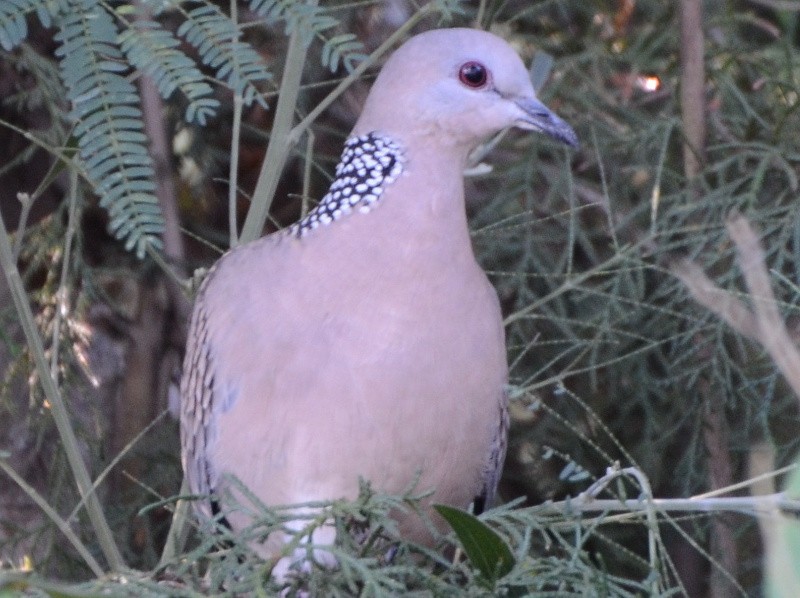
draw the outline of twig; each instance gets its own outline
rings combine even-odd
[[[104,576],[104,572],[102,568],[86,547],[72,529],[67,521],[62,518],[35,489],[31,486],[8,464],[7,464],[0,455],[0,469],[4,471],[28,496],[49,518],[53,522],[69,541],[82,558],[97,578]]]
[[[800,500],[787,496],[784,491],[765,495],[742,497],[722,497],[703,494],[688,498],[653,498],[646,477],[637,467],[620,468],[617,466],[608,468],[606,473],[576,497],[556,502],[547,502],[532,509],[537,512],[552,511],[560,513],[575,511],[588,513],[595,512],[617,512],[646,513],[649,520],[653,513],[662,512],[706,512],[711,513],[724,511],[751,514],[760,512],[772,513],[777,510],[800,515]],[[634,478],[642,491],[641,497],[636,499],[598,499],[597,497],[608,488],[611,483],[619,477]],[[738,484],[716,492],[729,492],[744,485]],[[754,484],[762,479],[765,475],[761,475],[743,484]],[[778,475],[785,470],[779,470],[771,474]]]
[[[765,263],[765,255],[756,234],[742,215],[734,213],[725,225],[735,246],[738,260],[752,304],[752,311],[740,300],[727,291],[719,288],[694,264],[687,261],[672,270],[685,284],[694,298],[742,334],[762,345],[792,388],[800,400],[800,354],[791,339],[779,312]],[[714,551],[724,556],[727,561],[735,546],[730,528],[721,529],[723,523],[719,522],[716,536],[720,550]],[[763,497],[754,497],[740,501],[756,501],[774,515],[777,509],[784,508],[782,494],[772,494],[772,502],[763,503]],[[714,421],[710,416],[706,421]],[[728,562],[725,567],[731,570]]]
[[[21,206],[21,210],[17,227],[17,231],[13,248],[13,256],[16,261],[19,257],[22,246],[22,242],[24,238],[27,221],[34,199],[35,198],[27,193],[20,192],[16,194]]]
[[[758,328],[754,317],[745,304],[732,293],[715,285],[711,279],[707,277],[698,265],[688,260],[684,260],[673,265],[671,269],[673,273],[687,288],[694,299],[704,307],[712,311],[721,318],[738,333],[754,341],[758,341]]]
[[[704,162],[706,131],[705,106],[705,82],[703,21],[702,0],[680,0],[681,51],[680,90],[684,140],[684,171],[687,179],[691,181],[698,175]]]
[[[754,515],[762,511],[766,514],[773,513],[776,509],[796,515],[800,515],[800,500],[790,498],[783,491],[769,495],[697,499],[691,498],[615,499],[595,499],[589,496],[557,502],[547,503],[534,508],[537,512],[552,510],[561,513],[571,510],[587,513],[598,512],[613,512],[648,513],[652,507],[657,512],[703,512],[707,513],[732,512]]]
[[[730,454],[729,425],[725,413],[725,397],[723,392],[705,376],[701,376],[697,382],[699,393],[703,400],[705,411],[703,418],[702,434],[707,453],[707,473],[709,486],[713,489],[728,487],[733,483],[733,467]],[[738,567],[738,549],[729,517],[716,517],[712,523],[712,532],[710,536],[710,550],[714,561],[720,565],[712,569],[710,598],[729,596],[733,593],[728,580],[735,578]]]
[[[765,256],[757,236],[745,218],[738,213],[731,217],[726,225],[729,234],[736,245],[740,267],[753,302],[754,314],[759,333],[759,341],[770,355],[800,400],[800,353],[787,331],[778,309],[765,264]]]
[[[24,334],[34,359],[39,381],[50,404],[51,409],[72,473],[81,496],[86,502],[87,512],[107,561],[113,570],[118,571],[124,567],[124,562],[102,509],[102,505],[93,490],[90,476],[86,466],[82,459],[75,434],[66,408],[56,382],[51,375],[40,335],[18,270],[13,258],[13,253],[4,222],[0,213],[0,265],[6,277]]]
[[[238,58],[238,53],[234,53],[233,66],[233,111],[231,141],[231,151],[229,169],[228,194],[229,240],[229,246],[233,249],[238,243],[237,198],[237,189],[240,143],[241,121],[243,106],[242,90],[239,83],[240,69]],[[236,0],[230,0],[230,18],[234,25],[234,38],[231,43],[236,44],[238,33],[238,4]]]
[[[238,241],[244,244],[261,236],[280,176],[293,145],[289,140],[305,60],[308,49],[303,40],[302,32],[298,28],[290,36],[284,65],[284,69],[269,143],[261,170],[252,197],[252,202],[249,209]],[[309,5],[316,5],[316,0],[309,0]]]
[[[144,436],[148,433],[169,413],[169,409],[164,409],[150,422],[129,441],[125,447],[117,453],[95,479],[92,489],[96,491],[98,487],[102,484],[111,472],[117,465],[141,440]],[[82,499],[73,509],[67,519],[69,521],[73,520],[84,504]]]
[[[686,286],[696,301],[716,314],[737,331],[763,346],[800,400],[800,353],[791,338],[780,315],[765,264],[765,256],[757,236],[745,218],[738,214],[733,214],[726,225],[728,232],[736,247],[737,256],[752,303],[752,311],[729,292],[717,287],[702,271],[699,267],[689,262],[685,262],[673,268],[673,272]]]
[[[141,102],[144,131],[149,141],[149,149],[155,168],[156,197],[164,220],[164,230],[162,234],[164,253],[172,263],[182,264],[185,257],[183,239],[181,234],[177,195],[171,168],[171,154],[170,145],[165,126],[165,115],[164,103],[156,86],[150,77],[143,75],[138,80]],[[147,2],[139,0],[134,15],[136,20],[143,22],[153,17]],[[185,272],[179,270],[179,275],[186,276]]]

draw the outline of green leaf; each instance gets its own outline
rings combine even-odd
[[[487,525],[475,516],[463,510],[444,505],[434,505],[435,509],[449,524],[462,544],[465,553],[469,560],[492,585],[509,573],[516,563],[513,553],[503,539]]]

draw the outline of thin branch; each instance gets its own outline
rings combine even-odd
[[[758,341],[758,326],[754,316],[749,310],[744,302],[738,298],[731,292],[716,286],[698,265],[688,260],[684,260],[673,265],[671,271],[687,288],[694,299],[704,307],[712,311],[740,334],[754,341]]]
[[[82,498],[86,501],[87,512],[107,561],[113,570],[118,571],[124,568],[124,562],[102,509],[102,505],[93,489],[88,469],[82,459],[75,434],[65,405],[57,385],[50,372],[40,335],[15,261],[3,218],[0,213],[0,265],[6,277],[23,331],[34,359],[39,381],[48,400],[75,481]]]
[[[19,217],[13,250],[14,259],[17,260],[20,254],[26,226],[29,214],[34,201],[34,197],[24,192],[17,193],[17,198],[20,202],[21,206],[21,212]]]
[[[700,512],[717,513],[726,511],[748,514],[773,513],[777,510],[793,514],[800,515],[800,500],[790,497],[784,492],[744,497],[720,497],[716,495],[703,494],[688,498],[652,498],[646,476],[637,468],[633,467],[622,468],[609,466],[605,475],[596,481],[577,497],[555,502],[547,502],[531,509],[537,512],[547,512],[554,511],[560,513],[578,511],[588,513],[616,512],[645,513],[650,518],[652,509],[656,512]],[[621,477],[635,478],[642,491],[642,497],[635,499],[598,499],[597,497],[609,487],[613,481]],[[743,484],[737,485],[718,490],[715,494],[732,491]],[[757,478],[747,481],[746,484],[753,484],[765,477],[760,474]],[[772,472],[776,475],[782,472]]]
[[[681,51],[680,91],[684,138],[684,170],[687,179],[693,180],[700,172],[704,161],[706,134],[704,44],[702,0],[680,0]]]
[[[0,469],[2,469],[48,517],[58,528],[71,544],[94,574],[97,578],[105,576],[102,568],[90,552],[70,526],[68,521],[64,520],[36,490],[31,486],[0,456]]]
[[[780,315],[765,263],[765,255],[756,234],[743,216],[734,213],[726,224],[728,232],[736,247],[737,256],[752,303],[752,310],[748,309],[743,302],[730,293],[716,286],[695,264],[685,262],[673,268],[673,272],[687,287],[694,299],[717,315],[738,332],[757,342],[763,346],[800,400],[800,353],[791,338]]]
[[[620,512],[629,513],[649,513],[652,508],[657,512],[702,512],[709,513],[732,512],[753,515],[774,513],[776,509],[800,517],[800,500],[788,497],[783,491],[769,495],[697,499],[693,498],[631,499],[596,499],[589,497],[582,497],[558,502],[546,503],[534,509],[538,512],[554,511],[559,513],[579,511],[585,513]]]
[[[240,67],[237,53],[234,53],[233,62],[233,77],[232,86],[234,90],[231,141],[231,151],[229,169],[228,196],[229,240],[229,246],[233,249],[238,243],[237,198],[237,190],[240,144],[241,121],[243,106],[243,98],[242,89],[239,83],[239,75]],[[238,28],[238,4],[236,0],[230,0],[230,17],[235,26],[233,44],[237,42]]]
[[[290,142],[290,137],[303,69],[308,49],[303,40],[299,29],[293,32],[289,39],[281,84],[269,143],[261,170],[252,197],[252,201],[239,238],[240,243],[252,241],[261,236],[281,173],[294,144]],[[309,5],[315,5],[317,0],[310,0]]]

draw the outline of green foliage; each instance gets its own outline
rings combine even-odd
[[[288,35],[299,31],[306,46],[316,37],[323,38],[324,43],[321,55],[321,63],[332,71],[336,71],[341,60],[347,71],[352,71],[356,64],[366,58],[363,45],[353,33],[342,33],[329,38],[324,38],[324,32],[337,27],[340,23],[329,14],[327,10],[312,3],[297,2],[293,0],[250,0],[250,8],[268,23],[285,22],[285,30]]]
[[[43,26],[48,27],[52,25],[53,17],[66,9],[68,5],[68,0],[5,0],[0,6],[0,45],[4,50],[9,51],[25,40],[28,34],[28,28],[26,20],[29,13],[35,12]]]
[[[629,22],[620,24],[616,3],[556,2],[440,2],[428,14],[465,17],[452,24],[469,25],[476,20],[511,40],[528,61],[541,98],[578,129],[583,149],[573,154],[540,139],[509,134],[486,159],[495,170],[469,180],[471,222],[477,255],[497,286],[506,318],[515,417],[503,492],[506,499],[525,495],[537,507],[494,510],[480,519],[511,550],[513,566],[495,580],[503,591],[522,586],[532,595],[678,595],[677,574],[669,559],[676,542],[688,542],[711,571],[715,512],[676,519],[659,511],[590,516],[565,509],[554,514],[545,501],[579,494],[616,461],[637,465],[654,489],[617,480],[611,498],[689,496],[711,489],[713,471],[723,460],[737,482],[746,478],[752,443],[763,441],[775,448],[774,468],[793,461],[800,448],[798,403],[764,351],[693,301],[669,269],[676,259],[691,257],[721,286],[746,298],[724,222],[731,210],[742,211],[761,232],[782,315],[795,329],[800,301],[797,277],[800,260],[800,147],[797,142],[800,69],[797,13],[720,2],[708,8],[706,48],[708,141],[701,176],[687,181],[683,163],[684,128],[680,102],[680,38],[675,3],[640,0]],[[67,87],[76,157],[66,152],[108,207],[117,234],[140,252],[157,241],[160,223],[150,183],[154,175],[142,133],[136,74],[149,74],[163,97],[175,100],[186,120],[204,129],[193,142],[215,156],[225,152],[211,142],[226,113],[231,89],[249,103],[263,102],[271,70],[249,43],[261,30],[225,15],[226,3],[172,2],[156,16],[126,21],[139,7],[88,0],[7,0],[0,3],[0,42],[14,66],[49,84],[3,98],[5,107],[28,109],[49,96],[52,129],[31,131],[51,149],[70,145],[56,107]],[[373,498],[369,502],[320,506],[345,531],[354,520],[367,521],[378,542],[365,546],[344,533],[334,550],[343,568],[334,571],[315,566],[295,587],[327,588],[342,595],[415,592],[437,595],[486,595],[487,562],[456,528],[468,559],[448,563],[440,553],[400,543],[396,558],[388,563],[385,548],[392,543],[390,509],[414,507],[413,497]],[[111,593],[277,592],[266,564],[253,555],[246,541],[286,519],[265,516],[260,529],[248,530],[229,551],[214,552],[216,537],[197,534],[185,554],[166,565],[176,587],[157,582],[151,570],[131,575]],[[250,0],[250,8],[268,24],[299,34],[324,67],[352,69],[363,56],[342,2]],[[759,594],[762,556],[752,518],[735,520],[740,567],[732,595]],[[779,540],[772,546],[774,596],[795,569],[796,526],[789,516],[778,515]],[[25,42],[32,19],[59,27],[61,82]],[[337,120],[321,122],[308,149],[307,171],[328,170],[343,132]],[[15,573],[0,577],[0,588],[49,589],[45,578]],[[297,184],[285,195],[320,196],[317,188]],[[712,439],[710,412],[717,407],[722,435]],[[639,77],[657,76],[662,88],[646,92]],[[219,239],[205,222],[192,229],[220,244]],[[100,581],[73,587],[77,593],[101,589]],[[1,171],[35,154],[31,145]],[[288,111],[303,114],[309,107],[301,100]],[[54,257],[35,262],[45,270]],[[203,586],[206,570],[215,583]]]
[[[34,12],[45,27],[55,24],[58,30],[60,74],[72,106],[68,117],[74,122],[79,153],[77,165],[110,214],[110,231],[141,258],[148,249],[159,249],[164,222],[155,194],[154,168],[147,150],[138,90],[130,76],[135,71],[152,77],[161,96],[169,100],[177,90],[185,102],[185,120],[203,126],[216,115],[220,102],[195,60],[181,48],[180,38],[194,48],[202,64],[214,70],[214,81],[230,88],[247,105],[257,102],[266,108],[262,87],[273,79],[261,56],[242,37],[242,27],[210,0],[192,0],[170,3],[121,4],[113,8],[100,0],[11,0],[0,4],[0,46],[9,51],[28,38],[27,17]],[[352,33],[340,31],[340,22],[329,8],[299,0],[251,0],[251,9],[268,23],[285,22],[287,33],[298,32],[307,45],[317,37],[323,42],[319,58],[324,66],[335,71],[341,63],[350,72],[365,56],[361,42]],[[150,9],[180,15],[182,20],[174,34],[160,22],[145,15],[128,22],[128,16]],[[436,7],[445,16],[459,9],[455,0],[440,0]]]
[[[321,7],[314,3],[297,2],[292,0],[250,0],[250,8],[269,23],[274,24],[280,21],[286,21],[286,33],[290,34],[295,31],[300,31],[306,44],[310,43],[316,34],[336,26],[338,22],[333,18]]]
[[[58,0],[34,1],[14,0],[0,5],[0,45],[8,51],[23,42],[28,34],[26,17],[35,11],[44,26],[56,25],[61,77],[72,105],[69,117],[75,124],[74,134],[80,151],[78,166],[110,214],[110,230],[141,258],[149,248],[158,249],[164,224],[155,194],[154,169],[147,149],[138,90],[129,77],[132,67],[152,77],[161,95],[168,99],[177,89],[188,100],[185,113],[187,121],[203,124],[216,113],[219,103],[194,61],[179,48],[179,41],[159,23],[144,18],[129,23],[122,17],[133,12],[124,4],[112,13],[108,5],[97,0]],[[210,2],[190,2],[194,7],[188,10],[179,7],[185,19],[177,32],[198,50],[201,62],[215,69],[218,81],[227,84],[249,104],[255,101],[267,106],[258,85],[271,81],[271,76],[259,55],[242,40],[240,27]],[[353,49],[347,40],[340,40],[325,60],[337,62],[345,48]]]
[[[338,69],[340,61],[344,64],[346,70],[351,72],[357,63],[365,59],[366,55],[363,52],[363,44],[358,40],[354,34],[347,33],[338,35],[326,40],[322,49],[321,58],[322,64],[334,72]]]
[[[131,64],[153,80],[162,96],[167,100],[177,88],[189,101],[185,114],[186,121],[205,126],[209,118],[214,116],[219,106],[219,101],[211,96],[213,92],[194,62],[177,48],[180,42],[157,22],[145,20],[137,20],[131,26],[120,33],[118,41],[121,49]]]
[[[134,248],[141,258],[148,247],[160,247],[160,234],[163,230],[163,221],[155,194],[154,168],[148,151],[137,90],[124,74],[128,69],[117,43],[118,30],[111,17],[96,0],[69,0],[69,11],[58,19],[59,31],[54,38],[61,43],[55,54],[61,58],[61,72],[72,108],[70,118],[77,123],[74,131],[87,177],[101,196],[101,205],[108,209],[110,217],[109,229],[119,238],[125,239],[126,249]]]
[[[467,557],[485,579],[489,589],[493,589],[499,580],[510,572],[516,563],[514,557],[508,546],[501,537],[488,526],[473,515],[465,511],[445,505],[435,505],[436,511],[446,520],[457,536]]]
[[[187,11],[181,8],[185,20],[178,29],[177,35],[183,38],[197,50],[203,63],[216,70],[216,77],[230,86],[236,95],[242,96],[245,105],[256,101],[267,106],[257,87],[259,83],[271,80],[271,75],[266,69],[260,56],[247,44],[240,40],[241,32],[235,23],[214,4],[203,2],[189,2],[198,6]]]

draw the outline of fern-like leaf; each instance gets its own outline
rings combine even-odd
[[[203,79],[202,74],[191,59],[178,49],[179,41],[158,23],[151,21],[136,21],[120,34],[118,41],[123,52],[134,66],[152,78],[163,98],[168,99],[175,90],[179,89],[189,100],[185,117],[187,121],[205,125],[208,118],[213,116],[219,106],[219,101],[212,97],[213,90]]]
[[[68,10],[58,18],[56,40],[61,43],[55,54],[61,58],[60,70],[72,108],[70,116],[76,123],[75,130],[82,164],[110,217],[109,227],[116,237],[125,240],[126,249],[135,248],[138,256],[142,257],[148,247],[160,247],[160,234],[163,230],[163,219],[154,191],[154,169],[147,148],[137,90],[124,75],[129,69],[117,44],[118,31],[111,17],[97,0],[68,0]]]
[[[241,32],[230,19],[216,5],[203,3],[199,6],[183,14],[186,18],[176,33],[197,49],[203,63],[216,70],[216,77],[231,86],[237,95],[241,95],[246,105],[255,101],[267,106],[258,88],[258,84],[271,79],[271,75],[258,54],[251,46],[241,40]]]
[[[366,55],[363,51],[364,47],[360,40],[359,41],[353,33],[347,33],[332,37],[326,41],[323,47],[321,57],[322,64],[333,72],[337,71],[340,61],[342,61],[346,70],[350,73],[358,63],[366,59]]]
[[[334,72],[342,61],[347,71],[352,71],[356,64],[366,58],[363,45],[352,33],[343,34],[327,39],[322,33],[338,26],[340,22],[330,15],[325,8],[295,0],[250,0],[250,8],[267,22],[273,24],[284,21],[287,35],[299,31],[305,44],[310,44],[314,37],[320,37],[324,43],[321,58],[322,65]]]
[[[52,26],[52,18],[66,7],[66,0],[1,0],[0,5],[0,47],[9,51],[18,45],[27,37],[28,31],[26,19],[29,14],[35,11],[42,24],[46,27]]]
[[[250,0],[250,8],[268,23],[274,25],[282,21],[286,23],[286,33],[289,34],[295,31],[299,31],[304,34],[303,42],[310,44],[315,34],[336,25],[337,21],[324,13],[324,9],[296,0]]]

